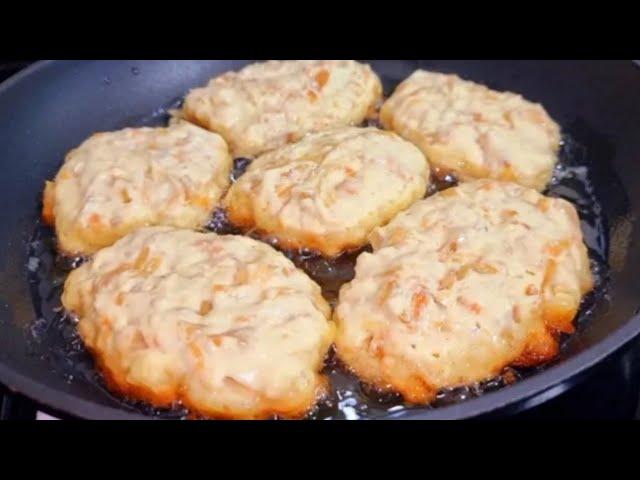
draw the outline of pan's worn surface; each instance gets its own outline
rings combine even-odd
[[[148,418],[152,411],[122,403],[103,389],[68,320],[56,311],[64,272],[51,253],[52,232],[38,225],[38,209],[44,180],[53,177],[66,153],[94,132],[135,126],[159,124],[190,88],[204,84],[211,76],[244,65],[247,61],[67,61],[38,63],[0,85],[0,147],[2,167],[0,187],[0,381],[15,390],[59,410],[87,418]],[[439,408],[405,408],[394,402],[381,405],[366,401],[367,396],[353,379],[337,372],[332,376],[337,388],[333,407],[322,408],[316,415],[322,418],[461,418],[528,407],[560,393],[591,366],[640,333],[640,247],[640,235],[635,221],[640,213],[640,179],[637,174],[640,155],[640,68],[631,62],[492,61],[370,61],[384,83],[386,94],[418,67],[455,74],[500,90],[512,90],[544,105],[566,134],[560,166],[548,194],[566,197],[575,202],[583,220],[582,225],[599,281],[597,293],[585,300],[576,333],[567,343],[559,360],[537,372],[525,372],[517,383],[476,396],[471,388],[443,395]],[[304,260],[309,268],[323,270],[312,261]],[[163,416],[179,416],[184,412],[172,412]]]

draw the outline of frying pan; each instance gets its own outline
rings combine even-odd
[[[44,328],[42,300],[52,296],[32,281],[33,271],[39,268],[30,257],[39,215],[38,207],[44,180],[53,177],[66,153],[94,132],[158,123],[168,108],[176,104],[188,90],[225,71],[241,67],[249,61],[48,61],[35,64],[0,85],[0,382],[14,390],[62,412],[84,418],[119,419],[149,418],[150,412],[118,401],[87,375],[72,368],[75,357],[55,354],[70,351],[67,344],[78,341],[66,332],[47,337],[47,341],[34,342],[34,328]],[[518,382],[457,403],[436,408],[418,408],[384,411],[372,417],[410,419],[457,419],[526,408],[558,394],[580,379],[591,367],[621,347],[640,332],[640,231],[635,221],[640,213],[640,68],[631,61],[601,62],[589,61],[368,61],[383,80],[386,93],[417,68],[454,73],[497,89],[514,91],[543,104],[579,148],[581,160],[586,166],[599,219],[597,236],[584,234],[597,243],[603,264],[608,264],[600,292],[579,321],[578,332],[567,342],[558,361],[528,374]]]

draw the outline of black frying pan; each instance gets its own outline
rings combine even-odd
[[[38,224],[40,198],[44,180],[54,176],[66,152],[97,131],[162,123],[168,107],[174,106],[189,89],[205,83],[208,78],[247,63],[243,61],[55,61],[36,64],[0,85],[0,383],[56,409],[84,418],[148,418],[150,413],[172,417],[181,412],[158,412],[143,406],[125,403],[110,395],[101,384],[72,328],[57,311],[63,271],[51,253],[52,234]],[[640,333],[640,231],[635,223],[640,211],[640,68],[632,62],[488,61],[371,61],[372,66],[382,78],[387,94],[417,67],[454,73],[495,88],[515,91],[543,104],[567,134],[562,163],[569,169],[548,192],[577,201],[599,281],[597,292],[586,299],[578,320],[578,332],[565,342],[560,359],[542,369],[519,372],[520,380],[508,386],[488,385],[480,395],[477,389],[464,389],[442,395],[439,408],[406,408],[390,403],[366,402],[366,395],[354,380],[339,374],[334,378],[342,394],[334,400],[341,408],[326,411],[335,418],[351,417],[436,419],[469,417],[509,409],[524,408],[562,392],[592,366]]]

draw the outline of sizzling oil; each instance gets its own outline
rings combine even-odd
[[[64,281],[69,271],[82,263],[84,259],[63,257],[56,254],[55,235],[51,228],[38,223],[29,244],[28,275],[37,319],[26,333],[29,352],[49,364],[53,374],[62,376],[69,382],[83,382],[109,396],[125,409],[163,418],[187,418],[188,412],[179,406],[171,410],[157,409],[139,402],[126,401],[112,395],[105,387],[77,333],[73,319],[63,312],[60,299]],[[569,136],[565,135],[560,155],[560,160],[545,194],[567,199],[575,205],[579,213],[585,242],[588,247],[595,280],[595,290],[584,298],[576,321],[577,334],[563,338],[563,349],[568,348],[588,322],[596,305],[607,300],[608,269],[607,264],[608,241],[607,222],[597,198],[584,149]],[[361,383],[336,361],[331,351],[327,357],[325,372],[329,375],[332,387],[330,394],[308,417],[315,419],[349,419],[378,418],[391,415],[396,416],[411,408],[434,408],[454,404],[515,382],[544,368],[522,369],[506,368],[500,376],[478,384],[441,391],[432,405],[418,407],[406,406],[398,395],[379,392]],[[335,305],[340,287],[353,278],[356,257],[367,248],[347,253],[329,260],[309,250],[283,251],[296,265],[306,271],[322,288],[323,294],[330,304]],[[229,223],[223,210],[215,210],[206,229],[222,234],[241,233]],[[252,160],[241,158],[235,160],[231,180],[236,181],[244,172]],[[454,179],[450,177],[442,181],[435,181],[426,196],[456,184]],[[154,112],[152,122],[147,119],[140,123],[146,124],[165,121],[164,115]],[[244,232],[249,235],[278,247],[277,241],[259,236],[254,232]]]

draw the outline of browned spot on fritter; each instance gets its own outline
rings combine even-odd
[[[424,309],[428,305],[429,297],[424,289],[420,288],[418,291],[413,294],[412,301],[412,315],[414,320],[419,319]]]
[[[326,69],[322,69],[315,75],[315,79],[319,89],[321,89],[325,86],[328,81],[330,77],[329,73]]]
[[[203,300],[200,305],[199,312],[202,316],[206,315],[211,311],[213,307],[212,302],[207,300]]]

